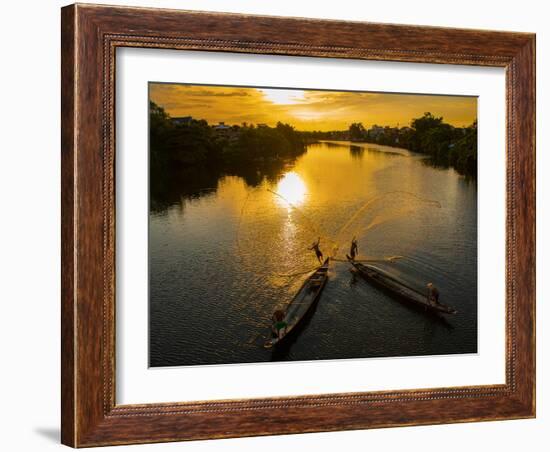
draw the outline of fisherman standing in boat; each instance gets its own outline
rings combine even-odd
[[[319,261],[319,263],[322,263],[323,261],[323,254],[319,247],[320,241],[320,237],[319,237],[317,242],[314,242],[310,248],[308,249],[310,250],[314,250]]]
[[[358,253],[358,246],[356,238],[354,237],[352,240],[351,244],[350,253],[351,260],[354,260],[356,256]]]
[[[430,281],[427,285],[428,291],[428,302],[431,304],[439,304],[439,291]]]

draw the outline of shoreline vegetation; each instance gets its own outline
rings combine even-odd
[[[477,121],[467,127],[455,127],[444,122],[442,117],[437,117],[428,112],[421,117],[412,120],[410,126],[394,127],[373,125],[370,129],[366,129],[361,122],[352,123],[347,131],[315,132],[303,132],[309,139],[318,140],[342,140],[360,143],[369,143],[401,148],[417,153],[427,155],[430,163],[437,167],[453,167],[459,174],[473,178],[477,178]]]
[[[282,170],[299,156],[305,153],[307,145],[313,142],[302,133],[297,131],[290,125],[279,122],[275,127],[259,124],[226,125],[222,123],[214,126],[208,124],[206,120],[188,117],[180,118],[171,118],[162,107],[150,102],[149,116],[150,172],[150,183],[152,207],[154,209],[172,201],[182,194],[192,197],[216,187],[221,176],[226,175],[241,176],[249,186],[256,186],[266,178],[270,181],[275,181]],[[185,178],[187,188],[181,189],[181,177]]]
[[[242,177],[249,186],[256,186],[265,179],[274,182],[283,169],[294,162],[299,156],[306,152],[307,145],[323,140],[346,141],[376,144],[403,148],[429,156],[429,162],[435,166],[452,167],[461,174],[475,178],[477,173],[477,121],[468,127],[455,127],[444,122],[442,118],[426,113],[420,118],[412,119],[410,127],[383,127],[375,125],[367,130],[361,122],[353,123],[345,131],[297,131],[293,126],[279,122],[273,127],[262,124],[227,125],[223,123],[211,126],[206,120],[187,117],[173,118],[160,106],[150,100],[149,112],[150,176],[151,206],[154,211],[177,200],[182,194],[192,197],[210,190],[214,190],[221,176],[233,175]],[[185,189],[181,185],[182,177],[186,180]]]

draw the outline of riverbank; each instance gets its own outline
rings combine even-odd
[[[477,178],[477,121],[466,127],[457,127],[443,121],[443,117],[437,117],[428,112],[421,117],[412,119],[409,126],[395,127],[374,125],[367,129],[360,122],[352,123],[347,130],[329,131],[299,132],[305,136],[321,140],[348,140],[356,144],[363,143],[403,148],[419,154],[424,154],[430,157],[429,162],[436,167],[452,167],[460,174],[473,178]]]
[[[456,127],[444,122],[442,117],[436,117],[430,113],[425,113],[422,117],[411,120],[411,127],[395,128],[396,129],[385,128],[378,133],[374,134],[369,133],[367,138],[370,143],[393,146],[396,144],[413,152],[430,156],[429,162],[435,167],[450,167],[455,169],[459,174],[477,178],[477,121],[467,127]]]
[[[398,146],[390,144],[384,144],[374,141],[352,141],[344,139],[340,140],[318,140],[321,142],[338,144],[353,147],[391,153],[404,156],[419,155],[427,156],[425,161],[432,166],[438,168],[452,168],[462,175],[473,178],[477,178],[477,130],[475,134],[467,134],[457,143],[451,143],[447,144],[447,151],[431,152],[422,152],[418,150],[407,149],[402,146]],[[462,140],[468,142],[463,144]],[[475,145],[472,141],[475,140]]]
[[[348,145],[352,148],[355,147],[357,148],[370,150],[374,152],[382,152],[399,155],[406,156],[410,156],[416,154],[404,148],[394,146],[382,145],[376,143],[366,142],[361,142],[345,140],[319,140],[318,143],[324,143],[342,145]]]
[[[182,195],[193,196],[207,187],[216,188],[215,182],[225,175],[241,176],[250,186],[255,186],[265,178],[269,180],[304,153],[311,140],[304,136],[290,125],[279,122],[276,126],[246,124],[229,126],[224,124],[212,125],[206,121],[190,118],[171,118],[163,108],[151,101],[149,110],[150,124],[149,136],[150,142],[150,181],[152,204],[170,202],[176,191]],[[186,181],[186,188],[174,189],[180,185],[182,180]]]

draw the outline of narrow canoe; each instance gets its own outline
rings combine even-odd
[[[329,258],[327,258],[322,265],[315,270],[305,281],[301,287],[287,307],[285,312],[284,321],[287,325],[283,333],[278,337],[271,337],[264,345],[267,349],[283,342],[299,329],[300,325],[306,316],[318,301],[328,279]]]
[[[360,263],[353,260],[347,255],[349,261],[361,276],[370,283],[376,287],[385,291],[401,300],[422,308],[427,311],[446,314],[456,314],[457,312],[454,308],[438,303],[428,301],[427,294],[423,294],[373,266]]]

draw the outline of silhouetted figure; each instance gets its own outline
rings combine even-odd
[[[308,249],[310,250],[314,250],[319,261],[319,263],[322,263],[323,261],[323,254],[319,247],[320,241],[320,237],[319,237],[317,242],[314,242],[310,248]]]
[[[358,246],[356,238],[354,237],[351,242],[350,255],[350,256],[353,261],[358,253]]]
[[[439,291],[430,281],[427,285],[428,291],[428,300],[432,305],[432,303],[439,304]]]

